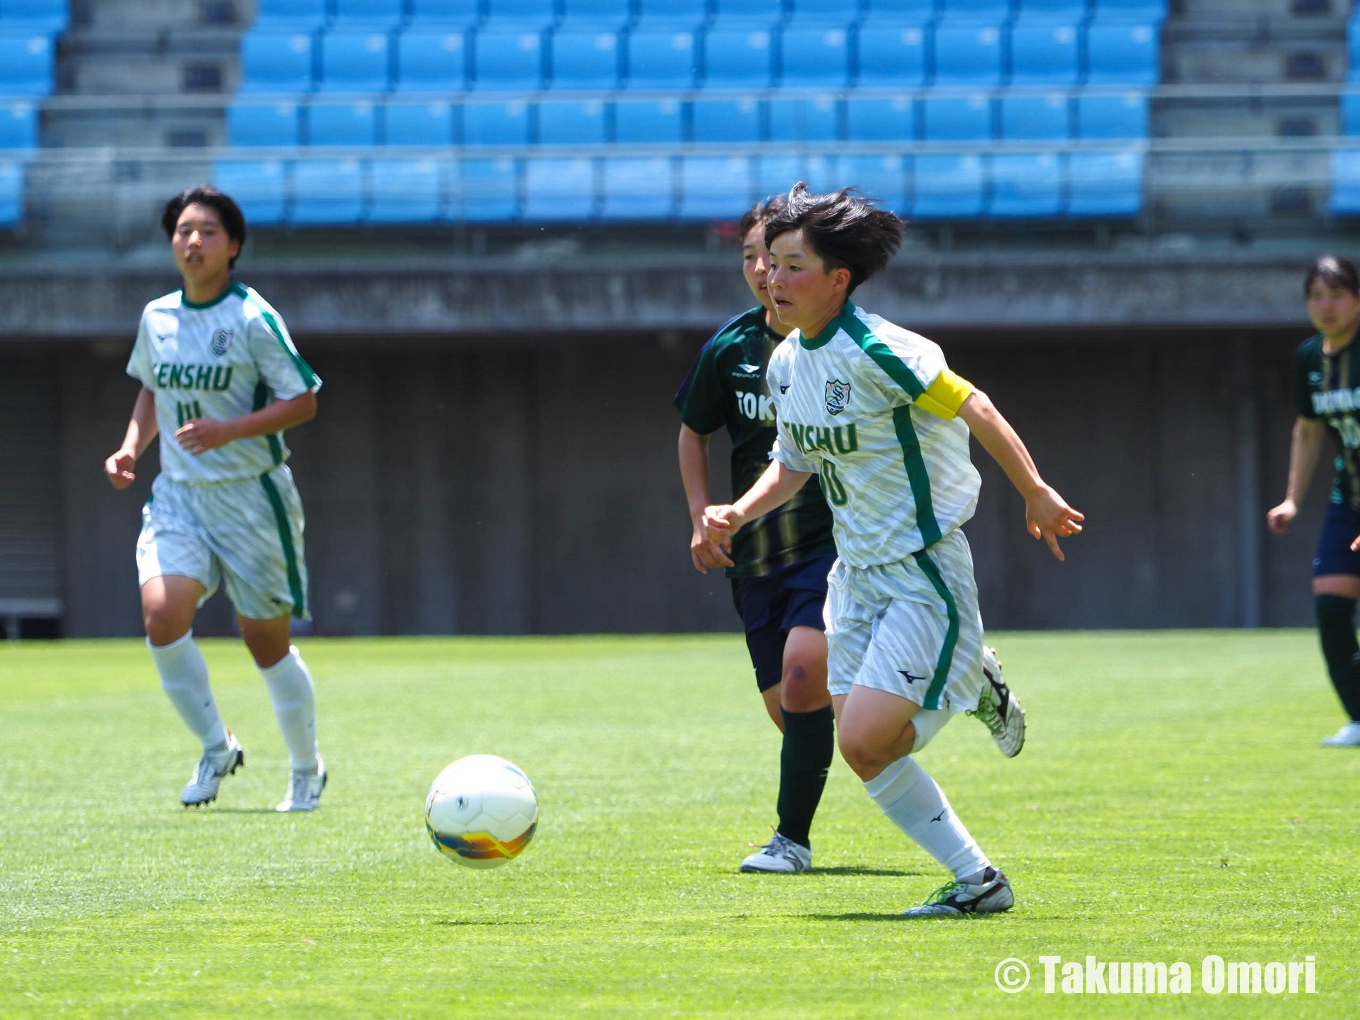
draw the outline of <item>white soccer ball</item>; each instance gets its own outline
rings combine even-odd
[[[529,843],[536,829],[538,809],[535,791],[526,774],[511,762],[493,755],[477,754],[461,758],[448,765],[434,780],[426,800],[426,826],[432,840],[441,853],[460,864],[474,868],[488,868],[498,866],[519,855]]]

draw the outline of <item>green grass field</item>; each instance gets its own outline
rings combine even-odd
[[[284,792],[287,762],[263,686],[238,643],[204,642],[221,709],[247,750],[247,768],[225,782],[217,804],[188,812],[176,800],[198,752],[162,694],[140,641],[0,645],[0,1017],[784,1017],[1354,1017],[1360,1014],[1360,895],[1349,880],[1357,846],[1360,752],[1319,749],[1317,740],[1342,722],[1309,632],[996,635],[1010,682],[1029,709],[1030,741],[1019,759],[1003,760],[975,720],[956,719],[921,757],[1018,894],[1013,912],[969,921],[902,922],[895,917],[948,877],[880,814],[838,759],[814,831],[814,872],[790,877],[737,875],[735,866],[772,821],[779,738],[761,710],[739,637],[303,641],[318,687],[321,739],[332,782],[316,814],[280,817],[269,810]],[[540,830],[523,857],[494,872],[465,870],[441,858],[422,831],[427,784],[450,759],[473,751],[503,754],[526,769],[541,796]],[[1040,955],[1080,961],[1089,953],[1102,961],[1189,962],[1195,986],[1190,995],[1044,994]],[[1210,995],[1199,987],[1205,955],[1263,963],[1315,960],[1316,995]],[[1028,963],[1034,983],[1015,996],[997,990],[993,970],[1009,956]]]

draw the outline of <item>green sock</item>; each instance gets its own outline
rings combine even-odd
[[[780,784],[777,804],[779,833],[793,842],[810,848],[810,827],[826,782],[827,775],[834,753],[834,718],[831,706],[809,712],[790,712],[780,707],[785,726],[781,754]]]
[[[1360,720],[1360,645],[1357,641],[1354,620],[1356,600],[1334,595],[1315,595],[1314,601],[1321,646],[1330,677],[1343,707],[1352,720]]]

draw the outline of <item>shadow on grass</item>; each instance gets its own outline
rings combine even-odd
[[[191,815],[198,814],[205,818],[217,815],[284,814],[276,811],[272,808],[241,808],[215,807],[208,810],[200,810],[188,808],[183,808],[181,813]]]
[[[955,923],[962,921],[972,923],[986,923],[1002,916],[998,914],[973,914],[956,917],[941,916],[937,917],[904,917],[900,912],[884,913],[853,912],[836,914],[813,914],[803,915],[807,920],[830,921],[869,921],[876,922],[889,921],[907,924],[936,923],[934,922]]]
[[[820,867],[809,869],[804,875],[813,877],[822,876],[858,876],[881,877],[922,877],[923,873],[918,871],[881,868],[862,866],[840,866],[838,867]]]

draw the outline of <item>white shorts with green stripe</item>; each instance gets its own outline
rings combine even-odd
[[[206,588],[201,605],[224,579],[227,593],[239,614],[250,619],[270,619],[290,614],[301,619],[310,619],[303,542],[304,519],[300,497],[289,468],[284,464],[253,480],[189,485],[159,475],[153,484],[152,497],[143,509],[143,523],[137,546],[139,586],[156,576],[181,575],[197,579]]]
[[[862,568],[851,567],[838,560],[830,574],[826,614],[828,646],[828,684],[831,695],[845,695],[856,685],[891,692],[930,710],[965,711],[976,709],[984,677],[982,673],[983,630],[970,550],[962,531],[954,530],[929,547],[899,562]]]

